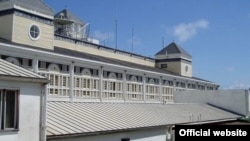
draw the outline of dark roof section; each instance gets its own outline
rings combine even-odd
[[[80,19],[81,18],[76,17],[73,13],[66,9],[63,10],[57,13],[54,17],[56,19],[67,20],[80,24],[84,25],[86,23],[84,22]]]
[[[54,15],[54,11],[46,4],[42,1],[44,0],[0,0],[0,2],[6,2],[8,1],[13,5],[11,6],[18,5],[22,7],[30,10],[34,10],[39,12],[43,14],[50,15],[48,16],[52,16]]]
[[[166,55],[166,51],[167,53],[168,54],[181,54],[181,55],[190,59],[192,58],[192,56],[178,45],[174,42],[171,43],[156,54],[157,55]]]

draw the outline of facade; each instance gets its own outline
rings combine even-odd
[[[51,81],[48,88],[49,94],[49,99],[84,101],[110,101],[133,102],[147,102],[152,103],[173,102],[173,91],[192,90],[196,89],[203,90],[214,90],[220,86],[215,83],[192,76],[192,57],[183,49],[175,43],[172,43],[156,54],[156,58],[151,58],[99,45],[97,40],[88,37],[88,24],[79,19],[66,9],[56,14],[42,1],[38,0],[31,1],[27,0],[0,0],[0,19],[1,23],[0,32],[0,54],[1,58],[27,69],[31,70],[49,78]]]
[[[28,140],[36,141],[40,141],[43,137],[45,140],[45,124],[44,115],[44,108],[46,103],[43,102],[45,98],[45,85],[49,82],[46,78],[22,68],[0,59],[0,122],[0,141],[30,141]]]
[[[192,56],[177,44],[173,42],[160,51],[152,58],[100,45],[98,40],[88,37],[88,24],[75,16],[69,10],[65,9],[56,13],[41,0],[0,0],[0,59],[7,61],[26,70],[39,74],[50,81],[46,88],[47,96],[40,100],[34,89],[41,90],[37,87],[41,85],[37,83],[30,83],[19,91],[24,94],[20,94],[20,98],[27,96],[23,105],[19,111],[27,109],[27,112],[42,116],[41,121],[43,126],[39,128],[32,126],[38,125],[39,121],[36,116],[35,124],[23,126],[26,122],[30,120],[30,116],[24,115],[20,111],[20,132],[15,132],[22,135],[15,135],[10,138],[3,138],[9,136],[1,136],[8,133],[0,132],[0,141],[1,140],[37,140],[40,135],[40,141],[51,140],[61,140],[65,141],[70,140],[114,140],[129,141],[154,140],[158,141],[167,140],[173,140],[172,133],[172,128],[174,124],[204,122],[209,121],[215,122],[225,120],[235,120],[240,116],[203,104],[186,105],[174,104],[164,104],[173,102],[174,91],[201,90],[217,90],[219,85],[210,81],[195,77],[192,73]],[[27,82],[19,84],[19,80],[15,83],[16,87],[25,85]],[[11,84],[7,81],[0,84],[0,89],[3,84]],[[43,109],[43,114],[40,113],[39,107]],[[28,134],[32,132],[37,132],[34,134]]]

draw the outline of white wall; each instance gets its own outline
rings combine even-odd
[[[160,129],[153,128],[155,129],[139,130],[135,131],[118,133],[108,134],[99,135],[83,137],[67,138],[60,139],[54,140],[48,140],[51,141],[121,141],[122,138],[130,138],[130,141],[166,141],[166,132],[165,128],[158,128]]]
[[[37,83],[13,82],[0,80],[0,89],[3,88],[16,88],[20,89],[20,94],[19,115],[19,131],[1,132],[0,133],[0,141],[39,141],[40,129],[40,102],[41,88],[41,84]]]
[[[174,102],[177,103],[207,103],[223,108],[236,113],[244,115],[248,115],[249,113],[249,100],[248,95],[249,97],[247,90],[239,89],[237,90],[222,90],[206,91],[202,91],[196,90],[188,91],[174,92]]]

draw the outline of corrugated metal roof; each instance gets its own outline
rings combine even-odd
[[[44,77],[33,72],[26,69],[22,68],[18,66],[8,62],[2,59],[0,59],[0,79],[4,77],[5,77],[6,80],[7,77],[11,78],[15,77],[16,78],[20,78],[20,82],[21,81],[22,81],[21,79],[32,79],[32,81],[37,80],[44,82],[48,82],[47,78]]]
[[[47,135],[48,137],[78,134],[82,135],[100,132],[104,132],[134,129],[139,128],[160,126],[177,124],[186,123],[193,123],[200,122],[221,120],[230,119],[235,119],[241,116],[204,104],[169,104],[165,105],[161,104],[149,104],[115,103],[84,103],[62,102],[53,102],[48,102],[47,125]]]

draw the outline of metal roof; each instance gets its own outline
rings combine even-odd
[[[47,78],[46,78],[35,73],[26,69],[25,69],[13,64],[1,59],[0,60],[0,79],[10,80],[25,81],[38,82],[42,82],[46,83],[48,82]]]
[[[96,133],[100,133],[130,130],[136,129],[162,126],[179,124],[192,123],[217,122],[221,120],[230,120],[239,118],[240,116],[217,108],[209,105],[203,104],[158,104],[114,103],[84,103],[62,102],[57,102],[49,101],[47,108],[47,137],[49,138],[66,136],[77,135],[86,135]]]
[[[166,55],[166,53],[169,54],[179,54],[183,55],[183,56],[188,58],[191,59],[192,57],[191,55],[178,45],[174,42],[171,43],[167,46],[158,52],[156,55]]]
[[[46,4],[42,1],[44,0],[0,0],[0,2],[9,2],[12,6],[17,5],[30,10],[34,10],[42,13],[45,14],[52,16],[54,15],[54,11]]]

